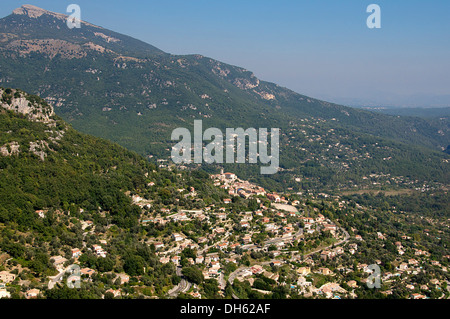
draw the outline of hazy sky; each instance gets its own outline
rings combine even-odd
[[[66,13],[67,6],[72,3],[80,4],[82,11],[82,19],[103,27],[138,38],[172,54],[186,54],[197,53],[253,71],[260,79],[273,82],[303,94],[332,101],[349,104],[376,104],[424,106],[450,106],[450,0],[373,0],[369,1],[361,0],[239,0],[166,0],[162,1],[138,0],[23,0],[1,0],[0,16],[9,15],[14,8],[26,3],[35,5],[55,12]],[[366,8],[371,2],[381,6],[381,29],[369,29],[366,24],[367,16]]]

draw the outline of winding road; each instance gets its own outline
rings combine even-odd
[[[181,279],[180,283],[176,286],[170,290],[169,289],[168,295],[172,297],[177,297],[180,293],[184,293],[188,291],[191,288],[192,284],[188,281],[187,281],[182,273],[182,268],[181,266],[177,266],[176,271],[177,277],[178,275]]]
[[[347,242],[350,238],[350,236],[344,228],[340,227],[339,228],[344,234],[344,239],[343,239],[336,243],[334,243],[325,247],[317,249],[308,253],[308,254],[303,255],[303,257],[309,257],[309,256],[330,248],[334,246],[338,246],[343,244]],[[234,280],[239,274],[245,270],[246,270],[250,267],[239,267],[239,268],[234,271],[234,272],[229,275],[228,282],[232,285],[234,281]],[[263,265],[269,264],[272,262],[277,260],[275,259],[276,260],[261,262],[256,264]],[[239,299],[238,296],[237,297],[233,291],[232,296],[235,299]],[[278,240],[283,241],[283,237]],[[265,247],[267,243],[266,241],[265,245]]]

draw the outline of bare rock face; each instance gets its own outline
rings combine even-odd
[[[59,19],[63,19],[63,20],[67,18],[67,16],[62,14],[51,12],[32,5],[24,5],[19,8],[15,9],[12,14],[21,15],[26,15],[31,18],[38,18],[44,14],[48,14],[53,16]]]
[[[36,6],[25,4],[27,5],[23,5],[19,8],[15,9],[12,13],[16,15],[25,15],[31,18],[37,19],[43,15],[49,15],[55,18],[66,22],[68,15],[57,13],[40,8]],[[85,21],[81,21],[83,24],[102,29],[102,28],[86,22]]]
[[[20,145],[16,142],[11,142],[0,147],[0,155],[3,156],[9,156],[18,155],[20,151],[20,149],[19,151]]]
[[[51,118],[54,114],[54,110],[51,106],[38,103],[32,99],[30,99],[28,95],[18,90],[12,90],[8,91],[0,88],[0,95],[2,98],[0,101],[0,107],[4,108],[4,109],[16,112],[21,114],[26,115],[29,120],[39,122],[48,123],[53,122]]]
[[[66,130],[55,130],[56,122],[55,118],[53,117],[54,113],[53,107],[43,100],[36,96],[29,95],[20,90],[8,89],[0,88],[0,112],[2,109],[11,111],[25,116],[30,121],[44,123],[49,129],[45,132],[49,133],[48,141],[47,140],[38,140],[29,142],[29,152],[37,156],[43,162],[47,156],[48,151],[53,151],[49,145],[49,141],[54,144],[57,144],[64,134]],[[21,145],[15,140],[0,146],[0,156],[10,156],[19,155],[22,149],[26,151],[27,147],[21,149]]]
[[[40,158],[41,161],[44,161],[47,154],[46,152],[49,148],[49,146],[47,142],[45,141],[37,141],[35,142],[30,142],[30,152],[31,152]]]
[[[253,89],[259,85],[259,81],[256,77],[252,76],[250,79],[242,78],[236,78],[233,83],[235,85],[239,88],[243,90]]]

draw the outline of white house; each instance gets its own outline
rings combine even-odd
[[[11,298],[11,294],[5,289],[0,289],[0,299],[5,298]]]

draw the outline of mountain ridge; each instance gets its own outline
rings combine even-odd
[[[159,158],[168,158],[171,143],[170,132],[177,127],[192,127],[193,119],[202,119],[206,125],[220,128],[233,127],[280,127],[286,136],[297,135],[299,131],[292,132],[291,122],[296,125],[305,120],[314,121],[326,135],[325,128],[351,130],[356,136],[371,135],[379,139],[378,144],[399,142],[411,145],[411,157],[417,147],[442,152],[450,143],[448,135],[448,121],[436,124],[422,119],[406,119],[359,110],[315,99],[257,78],[251,71],[199,55],[171,55],[143,42],[115,32],[84,24],[81,29],[69,29],[62,20],[41,12],[38,18],[31,18],[23,14],[13,14],[0,20],[0,84],[17,87],[41,96],[54,106],[57,113],[81,131],[114,141],[143,155]],[[288,150],[282,150],[282,168],[287,171],[296,167],[291,158],[301,157],[299,150],[307,148],[312,138],[305,136],[297,136],[297,142]],[[332,169],[333,164],[321,162],[313,153],[310,158],[317,166]],[[309,135],[314,128],[305,126]],[[306,168],[302,167],[298,173],[302,175]],[[342,135],[341,142],[347,139]]]
[[[162,65],[168,71],[178,65],[181,69],[190,67],[196,74],[200,71],[193,67],[202,64],[207,65],[208,69],[201,70],[205,76],[207,71],[252,95],[256,99],[256,103],[270,104],[277,109],[285,111],[296,116],[326,114],[328,119],[335,117],[346,125],[351,125],[371,134],[379,134],[379,131],[363,125],[357,125],[360,116],[371,117],[376,124],[382,126],[385,118],[365,112],[336,104],[319,100],[299,94],[289,89],[280,87],[276,84],[260,80],[250,71],[199,55],[172,55],[141,41],[101,28],[101,32],[97,32],[100,27],[94,26],[92,31],[92,24],[88,24],[85,28],[69,30],[60,18],[66,15],[56,14],[59,24],[55,30],[54,22],[44,21],[40,24],[37,18],[53,17],[53,13],[39,8],[33,8],[39,12],[39,17],[26,20],[16,21],[15,17],[20,17],[24,15],[13,14],[1,20],[0,29],[3,39],[0,43],[3,50],[17,52],[23,56],[34,53],[46,53],[45,47],[54,52],[49,56],[53,58],[59,54],[64,58],[82,59],[95,52],[102,54],[113,54],[112,60],[118,68],[129,68],[136,62],[135,68],[146,68],[142,64],[151,64]],[[445,143],[435,143],[441,138],[436,135],[432,137],[425,136],[423,145],[431,146],[445,148]],[[415,128],[408,128],[406,124],[402,123],[409,132],[403,132],[397,129],[396,135],[402,137],[419,129]],[[11,41],[8,37],[12,32],[1,32],[10,29],[21,40]],[[38,91],[33,88],[26,87],[27,91],[31,90],[45,97],[46,92]],[[34,28],[42,24],[37,33],[29,30],[31,24]],[[426,122],[420,120],[419,125],[431,128]],[[173,79],[168,79],[163,85],[171,86]],[[56,37],[57,42],[50,40],[50,36]],[[69,48],[70,53],[63,51],[65,47]],[[135,47],[131,51],[123,47]],[[25,87],[22,85],[13,85],[17,87]],[[14,27],[20,24],[20,28]]]
[[[22,39],[45,39],[49,37],[48,30],[57,30],[60,39],[74,41],[77,43],[83,42],[87,34],[91,33],[104,40],[104,46],[108,48],[120,49],[118,53],[127,53],[125,46],[133,46],[138,48],[142,54],[154,55],[165,54],[164,52],[147,43],[122,34],[117,33],[91,23],[85,21],[81,21],[81,28],[77,28],[69,29],[66,24],[67,15],[53,12],[35,6],[25,5],[14,10],[12,14],[4,18],[10,26],[16,26],[3,34],[3,38],[0,42],[9,41],[8,36],[15,38],[19,37]],[[0,26],[0,32],[6,30]],[[123,44],[122,46],[115,44],[119,42]],[[35,24],[41,20],[41,24]],[[83,30],[86,29],[86,34]],[[130,53],[137,53],[135,51]]]
[[[39,7],[33,5],[25,4],[18,8],[14,9],[12,13],[16,15],[26,15],[31,18],[37,18],[45,14],[50,15],[59,19],[65,20],[68,16],[67,15],[54,12],[43,9]],[[83,21],[82,23],[87,23]]]

